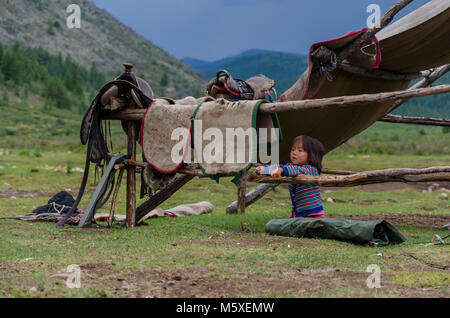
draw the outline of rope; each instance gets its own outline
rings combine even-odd
[[[63,210],[67,207],[65,205],[61,205],[57,204],[54,202],[50,203],[52,204],[52,207],[57,213],[62,214]],[[61,208],[62,209],[58,210],[57,206],[60,206]]]
[[[361,53],[362,53],[368,56],[372,57],[376,57],[377,56],[376,52],[375,54],[369,53],[364,51],[365,48],[375,45],[375,42],[373,42],[369,44],[360,48]]]
[[[337,56],[335,52],[333,51],[331,51],[330,61],[326,63],[322,63],[321,61],[319,68],[320,74],[322,76],[326,76],[328,81],[332,82],[333,80],[333,78],[330,72],[336,69],[337,65]]]

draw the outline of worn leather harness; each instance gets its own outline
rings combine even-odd
[[[123,96],[129,99],[134,99],[135,105],[147,107],[152,101],[153,93],[149,85],[143,80],[134,76],[131,72],[132,65],[128,64],[124,64],[125,68],[125,72],[116,79],[104,85],[97,94],[83,117],[80,133],[80,140],[83,145],[88,144],[87,148],[84,172],[83,177],[75,203],[67,214],[56,225],[56,227],[62,227],[76,210],[78,205],[81,200],[85,190],[89,174],[90,162],[94,163],[98,166],[102,167],[110,161],[108,155],[108,147],[101,126],[100,112],[106,105],[102,104],[102,96],[112,88],[117,88],[117,96]],[[109,194],[102,204],[98,204],[98,200],[104,196],[107,190],[113,187],[114,179],[109,177],[105,179],[107,184],[100,185],[102,190],[94,193],[97,198],[91,198],[97,202],[93,207],[93,211],[90,212],[91,215],[95,214],[95,210],[101,207],[106,201],[109,196]],[[114,173],[107,170],[103,175]],[[120,157],[117,161],[125,159]],[[89,222],[86,219],[84,223]]]

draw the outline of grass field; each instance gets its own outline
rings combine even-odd
[[[69,226],[57,230],[54,223],[36,223],[12,220],[0,220],[0,297],[9,297],[449,297],[449,270],[436,268],[450,264],[449,250],[447,246],[429,244],[434,235],[447,236],[449,231],[441,228],[443,221],[450,222],[449,184],[389,184],[341,189],[333,188],[322,188],[322,198],[326,214],[330,217],[371,218],[379,216],[392,221],[407,238],[404,244],[381,247],[372,247],[331,240],[278,237],[265,234],[264,227],[270,219],[290,217],[290,202],[287,187],[280,186],[247,209],[245,215],[226,215],[225,210],[229,203],[236,199],[236,190],[229,178],[223,178],[218,184],[206,179],[194,179],[163,204],[161,208],[170,208],[181,204],[208,201],[214,205],[214,211],[210,214],[189,217],[148,219],[143,225],[133,229],[121,228],[117,223],[111,229],[95,226],[85,229]],[[46,151],[30,147],[26,149],[0,149],[0,217],[23,215],[31,212],[35,207],[46,204],[49,198],[61,190],[69,190],[75,197],[83,174],[77,169],[84,166],[83,148]],[[328,168],[366,170],[396,167],[420,167],[449,164],[449,152],[433,155],[370,153],[337,151],[325,156],[324,166]],[[69,289],[65,283],[69,275],[66,270],[72,263],[81,267],[81,288]],[[381,270],[381,288],[368,289],[366,281],[371,273],[365,271],[370,264],[377,264]],[[92,173],[88,186],[88,192],[79,207],[85,208],[95,185]],[[123,186],[118,199],[117,213],[125,214],[125,194]],[[108,214],[109,204],[99,212]]]

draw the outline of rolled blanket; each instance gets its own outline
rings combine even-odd
[[[180,205],[170,209],[164,210],[160,208],[155,209],[150,212],[141,219],[143,220],[154,217],[168,217],[166,216],[175,217],[189,216],[200,215],[206,213],[211,213],[214,207],[211,203],[206,201],[202,201],[194,204],[188,204]]]
[[[311,218],[294,218],[292,219],[275,219],[271,220],[266,224],[265,229],[266,233],[283,236],[331,239],[346,241],[361,244],[365,244],[372,242],[380,246],[405,242],[406,239],[395,227],[386,221],[382,220],[373,220],[367,221],[332,218],[313,219]]]

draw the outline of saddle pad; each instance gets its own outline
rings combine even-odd
[[[180,168],[190,149],[190,136],[185,140],[173,139],[172,135],[175,129],[182,128],[186,130],[190,130],[190,118],[197,106],[196,104],[170,104],[163,100],[155,100],[149,107],[144,115],[141,127],[141,143],[143,155],[146,161],[155,169],[163,173],[171,173],[175,172]],[[184,145],[181,150],[176,156],[172,156],[172,151],[180,148],[176,145],[181,143]]]
[[[258,113],[258,109],[263,100],[256,101],[250,100],[235,102],[228,101],[224,99],[219,99],[215,101],[203,103],[198,106],[193,115],[193,119],[191,128],[194,150],[194,161],[200,165],[204,173],[211,176],[221,173],[225,174],[230,173],[239,173],[243,172],[250,167],[252,163],[257,163],[258,148],[264,145],[259,143],[260,139],[258,138],[259,128],[266,128],[267,144],[272,145],[279,142],[282,134],[274,135],[271,134],[271,128],[279,128],[277,117],[269,114]]]

